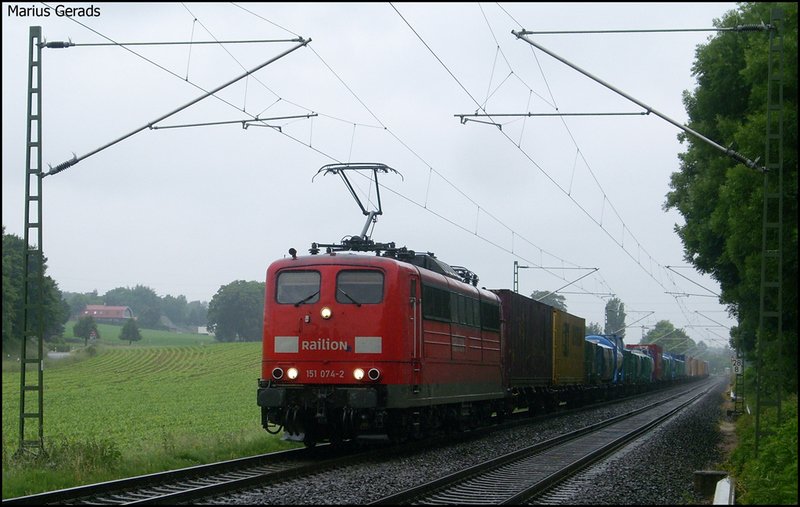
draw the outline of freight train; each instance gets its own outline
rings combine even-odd
[[[585,336],[585,319],[506,289],[491,290],[477,287],[478,277],[466,268],[448,265],[431,253],[419,253],[387,243],[377,244],[364,237],[354,236],[337,245],[312,245],[309,255],[300,256],[291,248],[289,257],[271,263],[266,273],[261,376],[256,394],[263,428],[272,433],[284,432],[284,437],[310,446],[326,441],[337,443],[354,438],[379,435],[398,441],[449,431],[479,428],[521,409],[538,413],[639,392],[669,383],[708,375],[708,364],[688,356],[669,354],[656,344],[626,345],[616,336]]]

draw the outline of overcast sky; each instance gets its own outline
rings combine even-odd
[[[331,243],[360,233],[366,219],[340,178],[316,173],[326,163],[381,162],[401,173],[380,174],[382,214],[370,232],[373,240],[435,253],[442,261],[472,269],[486,288],[512,288],[514,260],[520,263],[519,292],[561,289],[570,312],[602,325],[606,300],[612,293],[626,304],[629,344],[664,318],[710,346],[724,346],[733,321],[717,300],[718,284],[689,268],[674,228],[682,216],[662,207],[683,146],[677,140],[680,129],[629,100],[512,34],[512,30],[552,31],[662,30],[609,34],[531,34],[530,40],[669,118],[684,124],[683,92],[697,87],[691,72],[696,47],[711,38],[714,19],[735,8],[735,3],[156,3],[3,4],[3,121],[2,210],[6,233],[24,235],[26,111],[29,26],[41,26],[45,41],[72,41],[76,47],[42,50],[42,154],[44,169],[87,154],[133,132],[139,132],[43,180],[43,246],[49,273],[63,291],[80,292],[146,285],[159,293],[209,302],[220,287],[236,280],[264,280],[267,266],[293,247],[306,254],[312,242]],[[279,56],[262,69],[148,128],[137,131],[216,88]],[[355,173],[350,177],[370,209],[375,209],[375,187]],[[246,120],[257,117],[267,122],[244,129],[240,123],[198,127],[202,123]],[[212,44],[112,45],[114,44],[216,41],[280,41]],[[55,5],[80,8],[67,17]],[[298,48],[298,37],[312,42]]]

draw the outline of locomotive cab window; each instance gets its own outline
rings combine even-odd
[[[383,298],[384,274],[378,271],[369,271],[345,270],[338,273],[337,278],[336,301],[340,303],[358,305],[380,303]]]
[[[276,289],[276,299],[278,303],[299,305],[306,303],[314,303],[319,301],[320,283],[320,273],[316,271],[286,271],[279,273],[277,278]]]

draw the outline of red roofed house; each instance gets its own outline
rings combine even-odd
[[[126,306],[87,305],[83,312],[80,314],[83,316],[91,316],[95,321],[102,322],[106,322],[121,323],[129,319],[133,318],[132,310]]]

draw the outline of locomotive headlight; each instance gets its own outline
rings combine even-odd
[[[361,368],[357,368],[353,371],[353,375],[356,380],[361,380],[364,378],[365,374],[364,370]]]
[[[369,379],[373,381],[377,381],[380,377],[381,373],[380,372],[377,368],[371,368],[368,372],[367,374]]]
[[[320,313],[321,317],[325,320],[330,319],[332,315],[332,310],[328,307],[323,307]]]
[[[279,380],[283,377],[284,373],[282,369],[283,368],[277,367],[272,370],[272,375],[274,379]]]
[[[287,370],[286,374],[289,379],[293,380],[297,378],[299,374],[299,372],[297,368],[292,367]]]

